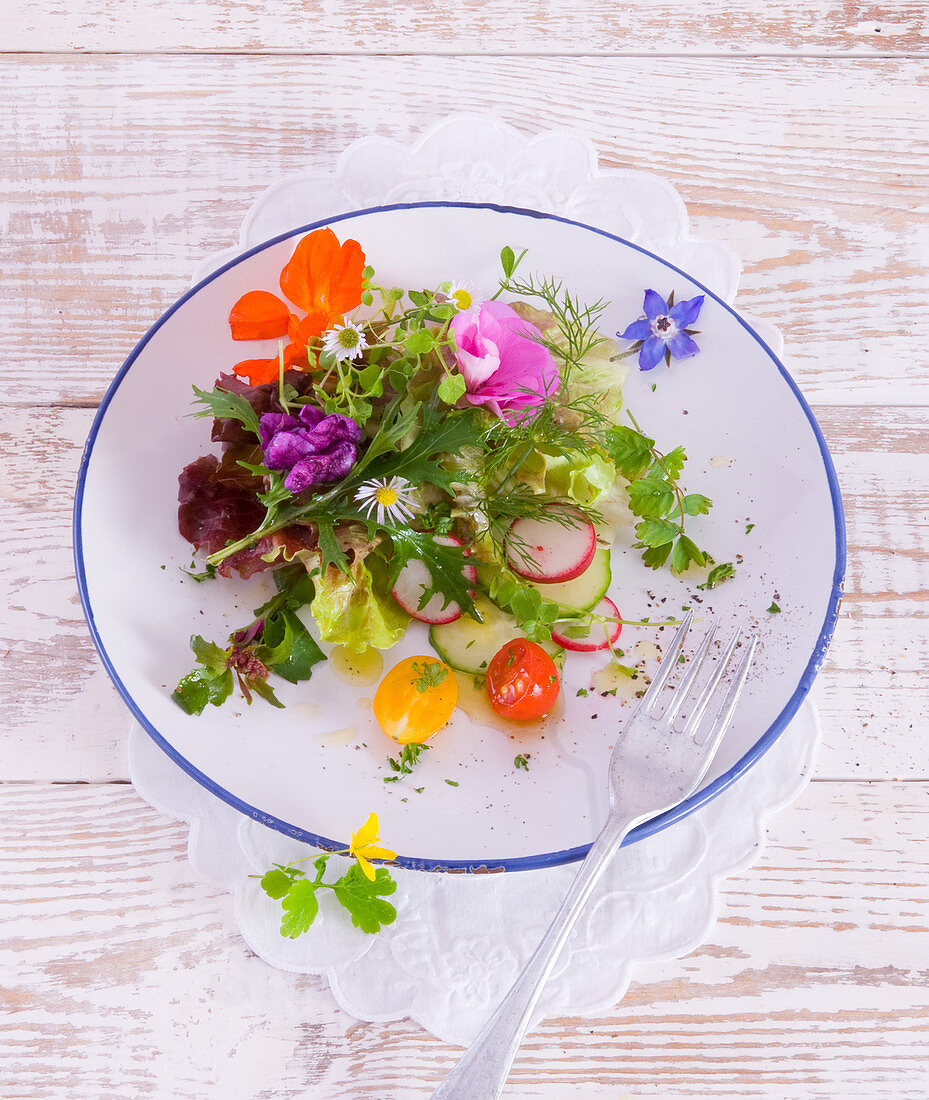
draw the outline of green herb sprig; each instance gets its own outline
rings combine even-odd
[[[685,493],[678,482],[687,458],[684,448],[679,446],[664,454],[658,450],[653,439],[644,434],[632,413],[627,413],[633,426],[614,426],[607,431],[607,440],[616,469],[630,482],[627,488],[630,510],[640,520],[635,529],[644,563],[655,570],[670,560],[672,572],[681,573],[692,563],[704,568],[709,558],[685,532],[685,519],[708,513],[713,502],[701,493]]]
[[[431,747],[424,743],[411,742],[403,746],[398,758],[388,758],[388,764],[395,774],[385,777],[384,783],[397,782],[404,776],[412,774],[413,770],[420,761],[422,754]]]
[[[420,694],[439,686],[447,679],[449,668],[438,660],[426,660],[428,661],[415,662],[412,666],[412,671],[415,675],[412,684]]]
[[[323,881],[331,854],[324,854],[313,860],[314,877],[310,877],[298,866],[299,860],[285,865],[276,864],[261,879],[261,887],[270,898],[280,901],[284,912],[280,928],[281,935],[288,938],[297,938],[311,927],[319,911],[318,891],[329,890],[340,905],[350,914],[353,925],[368,934],[374,934],[397,919],[396,908],[384,899],[394,893],[397,885],[386,867],[378,867],[371,881],[355,861],[342,875],[330,882]]]
[[[219,706],[228,699],[237,683],[247,704],[251,703],[253,693],[277,708],[282,707],[267,679],[272,672],[293,684],[309,679],[314,665],[326,657],[295,612],[312,600],[315,590],[312,580],[300,564],[277,569],[273,574],[279,593],[253,612],[255,617],[250,625],[231,634],[225,647],[209,642],[199,635],[192,635],[189,641],[199,666],[180,680],[172,696],[186,713],[199,716],[207,705]]]

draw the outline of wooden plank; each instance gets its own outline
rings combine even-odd
[[[850,553],[846,599],[834,641],[815,689],[826,735],[818,774],[838,778],[926,778],[929,772],[918,732],[924,727],[925,669],[929,663],[929,464],[929,408],[816,407],[833,448],[846,500]],[[7,597],[0,611],[0,645],[7,658],[0,666],[0,724],[9,734],[0,744],[0,776],[6,779],[95,780],[126,777],[124,735],[129,718],[101,666],[90,641],[77,599],[71,552],[71,501],[82,445],[93,415],[89,409],[33,409],[8,407],[0,435],[10,456],[0,496],[5,521],[0,528],[0,574]]]
[[[565,125],[595,141],[603,165],[653,169],[674,183],[688,204],[698,234],[729,242],[746,263],[740,306],[783,327],[789,366],[808,395],[821,404],[929,403],[929,371],[919,369],[929,342],[929,303],[925,291],[927,224],[923,209],[929,174],[917,135],[929,114],[929,87],[918,59],[808,60],[584,58],[341,58],[132,56],[66,57],[0,55],[0,98],[12,105],[0,134],[0,231],[4,253],[0,319],[0,402],[28,404],[35,394],[22,380],[41,378],[43,399],[68,404],[95,404],[122,360],[153,321],[184,289],[197,260],[234,240],[247,206],[270,181],[312,165],[328,170],[346,144],[372,130],[405,142],[451,110],[493,110],[529,133]]]
[[[338,1010],[321,979],[273,971],[249,952],[237,934],[228,897],[194,881],[185,857],[186,827],[164,820],[122,785],[62,786],[0,785],[0,950],[6,962],[0,992],[0,1093],[5,1097],[165,1097],[198,1100],[206,1095],[344,1100],[414,1100],[434,1088],[457,1054],[409,1021],[359,1024]],[[925,784],[818,784],[773,819],[767,849],[756,867],[724,883],[720,918],[701,949],[684,959],[641,967],[624,1001],[596,1017],[551,1019],[526,1039],[507,1096],[566,1100],[581,1087],[584,1100],[627,1096],[802,1098],[806,1100],[926,1100],[929,1045],[929,787]]]
[[[200,0],[180,6],[164,0],[127,7],[116,0],[84,0],[64,6],[50,0],[12,9],[5,20],[5,49],[40,51],[167,51],[172,50],[307,53],[391,54],[502,53],[508,54],[581,53],[763,53],[779,55],[801,52],[880,53],[926,49],[925,7],[916,0],[898,0],[879,9],[858,0],[838,6],[826,0],[736,4],[729,0],[684,0],[680,2],[637,0],[618,6],[603,0],[575,0],[547,5],[499,0],[433,0],[429,3],[390,4],[380,0],[351,4],[311,0],[296,7],[281,0],[261,4],[251,0]]]

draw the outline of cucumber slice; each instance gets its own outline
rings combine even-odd
[[[473,674],[484,671],[495,654],[507,643],[518,637],[525,637],[513,617],[502,611],[484,597],[478,596],[475,603],[484,621],[480,623],[466,614],[453,622],[433,625],[429,632],[430,643],[440,658],[456,670]],[[564,652],[556,642],[542,643],[544,649],[554,657]],[[557,587],[548,584],[546,588]]]
[[[529,582],[548,600],[559,603],[566,612],[588,611],[595,607],[605,595],[611,583],[611,572],[610,549],[598,546],[591,564],[585,572],[575,579],[566,582],[541,584]]]

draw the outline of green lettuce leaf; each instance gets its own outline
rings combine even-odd
[[[411,619],[389,593],[385,578],[375,578],[366,563],[370,560],[373,569],[378,572],[376,558],[353,561],[347,574],[332,566],[315,577],[316,594],[311,605],[311,611],[319,627],[323,641],[341,644],[353,652],[360,653],[371,647],[386,649],[394,645],[403,635]]]
[[[583,461],[578,461],[574,458],[549,454],[541,450],[534,450],[519,469],[519,478],[528,485],[553,497],[566,498],[586,507],[596,507],[598,502],[611,491],[616,481],[616,472],[613,462],[594,452]]]

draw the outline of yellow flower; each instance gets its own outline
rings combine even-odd
[[[379,846],[379,824],[377,815],[371,812],[366,821],[357,832],[353,833],[348,854],[355,857],[367,878],[372,881],[375,879],[375,869],[369,864],[369,859],[381,859],[389,861],[396,858],[396,852]]]

